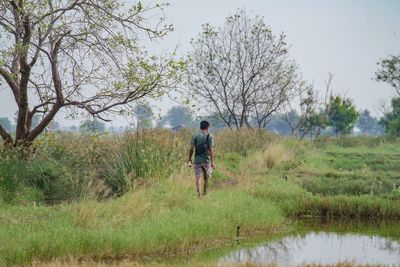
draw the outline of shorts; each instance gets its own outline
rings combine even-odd
[[[206,172],[207,176],[207,179],[211,174],[211,164],[209,163],[195,163],[194,166],[195,175],[196,177],[203,176],[204,174],[203,169],[203,167]]]

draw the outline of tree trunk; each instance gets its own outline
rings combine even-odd
[[[4,140],[4,144],[7,146],[11,145],[13,142],[13,140],[10,134],[3,128],[1,124],[0,125],[0,135],[3,139]]]

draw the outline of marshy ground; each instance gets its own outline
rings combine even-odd
[[[0,265],[38,265],[43,266],[82,265],[141,265],[146,258],[186,255],[212,247],[222,247],[235,241],[239,225],[241,238],[249,239],[259,236],[278,236],[293,230],[293,224],[299,217],[352,218],[373,220],[382,219],[398,220],[400,216],[400,143],[379,138],[347,138],[318,140],[314,143],[282,138],[265,133],[248,131],[234,132],[225,131],[216,134],[217,169],[213,174],[208,195],[199,199],[195,192],[193,170],[184,165],[190,133],[173,134],[166,131],[153,131],[119,136],[83,136],[56,134],[41,139],[36,145],[40,148],[34,158],[21,160],[3,153],[0,165],[1,187],[0,219]],[[388,227],[390,238],[400,240],[400,229]],[[215,266],[213,259],[195,263],[199,266]],[[350,266],[351,263],[340,263],[336,266]]]

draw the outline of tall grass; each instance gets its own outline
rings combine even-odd
[[[104,158],[104,170],[102,174],[105,183],[115,194],[120,195],[124,194],[132,187],[135,182],[142,181],[149,178],[163,178],[168,177],[173,173],[180,169],[184,161],[184,157],[187,156],[188,147],[187,143],[189,138],[187,133],[175,133],[165,130],[150,131],[145,130],[135,133],[127,133],[113,141],[118,143],[116,150]]]
[[[8,158],[3,158],[0,162],[0,197],[4,202],[9,204],[18,203],[22,203],[26,201],[34,201],[42,198],[41,194],[33,188],[26,187],[25,181],[26,167],[23,162],[13,157]]]
[[[21,186],[25,188],[32,188],[41,193],[42,197],[38,197],[37,203],[43,200],[47,203],[58,203],[64,201],[72,201],[90,197],[105,197],[111,192],[117,196],[127,192],[138,181],[142,182],[151,178],[164,178],[169,176],[182,165],[184,161],[183,157],[187,154],[190,136],[188,132],[175,133],[165,130],[157,130],[136,132],[128,132],[118,136],[64,133],[48,134],[40,138],[34,145],[35,155],[24,159],[19,159],[10,151],[0,155],[3,159],[11,157],[15,161],[7,165],[8,160],[0,162],[0,177],[6,177],[1,180],[2,195],[10,203],[12,198],[17,199],[15,193],[22,190]]]

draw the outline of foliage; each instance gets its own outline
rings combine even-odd
[[[143,104],[143,103],[135,106],[134,110],[134,114],[137,120],[137,124],[136,127],[138,130],[148,128],[152,128],[153,124],[154,116],[153,112],[151,108],[148,104]]]
[[[290,129],[292,137],[293,135],[301,139],[308,137],[312,140],[318,138],[328,125],[327,117],[328,101],[329,95],[332,95],[331,88],[331,84],[333,76],[330,72],[328,78],[325,82],[325,94],[321,100],[318,94],[318,91],[311,86],[306,86],[300,89],[295,92],[295,97],[298,97],[299,107],[299,114],[293,106],[291,99],[286,100],[282,108],[284,110],[280,115],[282,120],[284,120]]]
[[[3,158],[0,162],[0,186],[1,196],[4,202],[8,203],[12,203],[14,201],[22,187],[20,182],[18,178],[19,178],[21,172],[23,171],[24,167],[23,163],[19,161],[15,158],[11,157],[12,158]]]
[[[375,80],[385,82],[394,88],[398,95],[400,96],[400,55],[394,56],[396,55],[393,55],[385,59],[383,59],[377,63],[380,68],[376,73],[376,75]]]
[[[352,130],[359,116],[359,115],[351,99],[338,96],[331,96],[328,106],[327,113],[327,117],[328,121],[327,124],[333,128],[336,134],[349,134]]]
[[[29,163],[27,167],[24,179],[26,185],[31,186],[43,194],[43,200],[50,204],[60,203],[67,201],[75,201],[85,197],[88,195],[88,191],[90,179],[84,175],[84,171],[81,175],[77,175],[77,173],[65,166],[54,160],[48,159],[44,160],[35,160]]]
[[[356,127],[358,127],[362,134],[375,136],[379,135],[383,133],[383,129],[382,128],[379,124],[379,122],[377,118],[371,116],[369,110],[364,110],[360,115],[360,116],[357,122]]]
[[[211,127],[212,131],[217,131],[226,128],[227,126],[224,120],[222,119],[221,118],[218,112],[215,112],[208,115],[197,117],[195,121],[195,127],[198,128],[200,124],[201,121],[205,120],[209,122]],[[226,120],[229,116],[229,112],[225,112],[227,111],[221,113],[224,115]]]
[[[185,107],[181,106],[173,106],[167,113],[158,123],[159,128],[160,127],[166,127],[164,126],[168,125],[171,127],[175,127],[181,125],[182,125],[188,128],[192,128],[197,127],[194,125],[194,121],[193,114],[186,109]]]
[[[27,159],[19,159],[14,156],[8,159],[3,159],[0,165],[0,194],[5,202],[10,203],[23,204],[27,202],[34,202],[38,203],[45,202],[51,204],[67,201],[77,200],[87,195],[90,179],[88,180],[83,171],[79,176],[77,171],[70,170],[69,168],[52,159]]]
[[[40,202],[44,201],[50,204],[58,203],[64,201],[75,201],[82,198],[94,196],[99,193],[97,188],[90,186],[96,184],[96,177],[101,167],[101,156],[109,153],[110,144],[105,138],[101,139],[93,135],[83,135],[60,133],[51,133],[49,132],[36,140],[29,152],[35,154],[27,158],[26,152],[20,153],[6,148],[2,150],[2,164],[6,164],[6,159],[10,158],[14,160],[11,164],[15,166],[13,179],[17,179],[16,184],[19,184],[21,192],[32,193],[30,196],[16,195],[13,202],[19,203],[19,201],[25,202],[24,198],[30,197],[32,201]],[[36,199],[32,199],[35,195],[31,195],[37,191]]]
[[[266,124],[266,128],[273,131],[278,134],[297,137],[301,139],[308,137],[314,139],[320,135],[323,130],[327,127],[326,115],[324,110],[315,110],[313,106],[313,108],[304,112],[303,109],[301,114],[298,114],[296,110],[293,109],[283,113],[278,113],[271,117],[270,121]]]
[[[81,123],[80,127],[80,131],[85,132],[93,132],[91,133],[100,132],[104,132],[106,128],[104,123],[99,120],[94,118],[95,119],[89,120],[87,120]]]
[[[379,122],[385,129],[386,133],[390,135],[395,137],[399,137],[400,135],[400,98],[393,98],[391,102],[392,110],[393,111],[387,112],[386,112]]]
[[[292,135],[292,130],[289,124],[285,118],[283,117],[289,117],[289,115],[292,120],[296,120],[298,119],[298,115],[296,111],[292,110],[293,111],[289,111],[289,113],[272,115],[270,119],[266,125],[266,129],[273,132],[281,135],[285,135],[289,136]]]
[[[97,119],[108,120],[110,114],[124,114],[132,104],[144,98],[160,98],[166,90],[174,87],[181,78],[181,71],[184,67],[184,62],[174,59],[174,55],[157,56],[151,55],[140,46],[140,35],[144,34],[151,39],[158,39],[167,35],[174,27],[165,22],[164,11],[166,4],[142,5],[140,2],[126,6],[122,0],[88,1],[73,0],[69,1],[25,0],[27,1],[0,1],[0,38],[2,45],[0,49],[0,78],[12,95],[18,110],[15,136],[11,136],[4,128],[0,126],[0,135],[6,143],[12,143],[16,146],[29,146],[49,125],[61,109],[73,118],[89,114]],[[40,114],[39,124],[35,125],[33,119]]]

